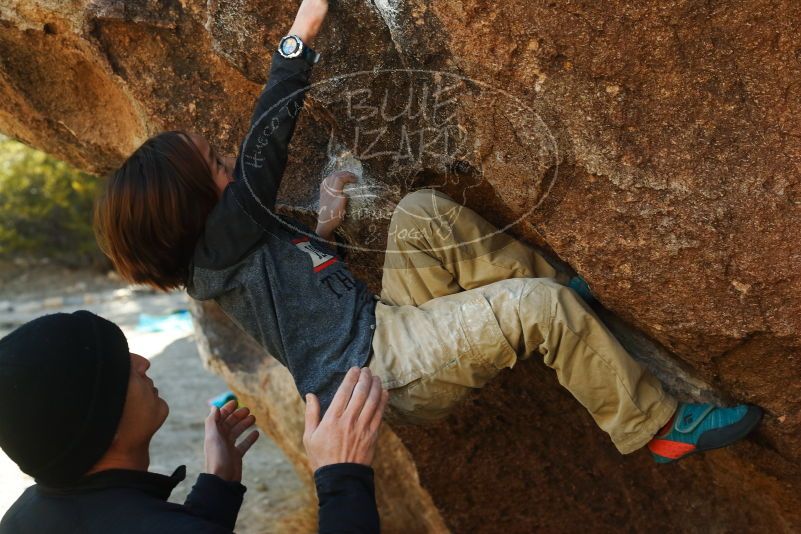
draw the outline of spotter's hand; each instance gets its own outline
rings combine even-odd
[[[380,379],[372,374],[368,368],[352,368],[347,373],[324,416],[320,419],[320,406],[318,398],[313,394],[308,394],[303,442],[313,469],[316,470],[323,466],[341,463],[355,463],[370,466],[373,459],[383,414],[388,401],[388,392],[382,388]]]
[[[226,481],[241,481],[242,471],[242,458],[258,438],[259,434],[255,430],[250,433],[237,445],[236,440],[255,423],[255,417],[251,415],[247,408],[236,408],[238,402],[232,399],[220,409],[214,406],[206,419],[204,448],[205,456],[205,472],[217,476]]]

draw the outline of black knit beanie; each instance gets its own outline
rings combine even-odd
[[[130,360],[127,342],[121,330],[114,324],[86,310],[70,314],[62,313],[43,316],[21,326],[0,340],[0,447],[23,471],[45,485],[58,486],[74,482],[87,472],[107,451],[115,435],[122,413],[128,387]]]

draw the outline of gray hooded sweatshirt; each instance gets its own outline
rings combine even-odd
[[[229,317],[289,370],[301,395],[311,392],[319,396],[323,410],[328,406],[344,375],[350,367],[367,365],[375,324],[375,298],[363,283],[354,277],[338,253],[304,225],[274,213],[276,196],[287,161],[287,151],[309,82],[310,70],[315,60],[302,57],[286,59],[274,53],[268,81],[257,103],[251,122],[251,130],[241,146],[234,173],[235,180],[227,186],[219,202],[210,214],[194,253],[187,290],[190,296],[198,300],[214,299]]]

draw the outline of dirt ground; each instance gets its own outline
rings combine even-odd
[[[68,269],[46,262],[32,263],[20,260],[14,261],[0,259],[0,301],[27,302],[46,299],[57,295],[62,296],[100,292],[113,289],[119,289],[127,287],[113,271],[105,272],[99,270],[83,269]]]
[[[169,500],[182,503],[203,465],[203,421],[208,411],[207,400],[227,389],[221,379],[204,369],[198,355],[191,327],[174,327],[158,332],[145,332],[139,323],[143,315],[162,316],[186,307],[188,297],[182,293],[162,294],[128,288],[117,279],[97,272],[67,270],[52,266],[31,267],[0,263],[0,337],[26,321],[46,313],[88,309],[117,323],[125,332],[131,350],[150,359],[152,365],[149,373],[170,407],[170,415],[164,426],[155,436],[151,448],[151,471],[169,474],[180,464],[187,465],[187,479],[176,488]],[[243,482],[248,488],[237,525],[239,534],[296,533],[299,517],[306,516],[314,505],[303,490],[293,469],[277,446],[263,434],[245,458]],[[34,482],[0,451],[0,516],[4,513],[24,489]]]

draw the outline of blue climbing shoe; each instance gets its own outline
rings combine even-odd
[[[568,281],[568,286],[581,296],[586,303],[591,304],[597,301],[595,297],[592,293],[588,285],[584,279],[579,276],[574,276]]]
[[[759,407],[751,405],[740,405],[729,408],[717,407],[711,404],[689,404],[681,403],[673,417],[663,430],[648,443],[648,447],[657,463],[670,463],[695,453],[727,446],[743,438],[751,432],[761,420],[763,412]]]

